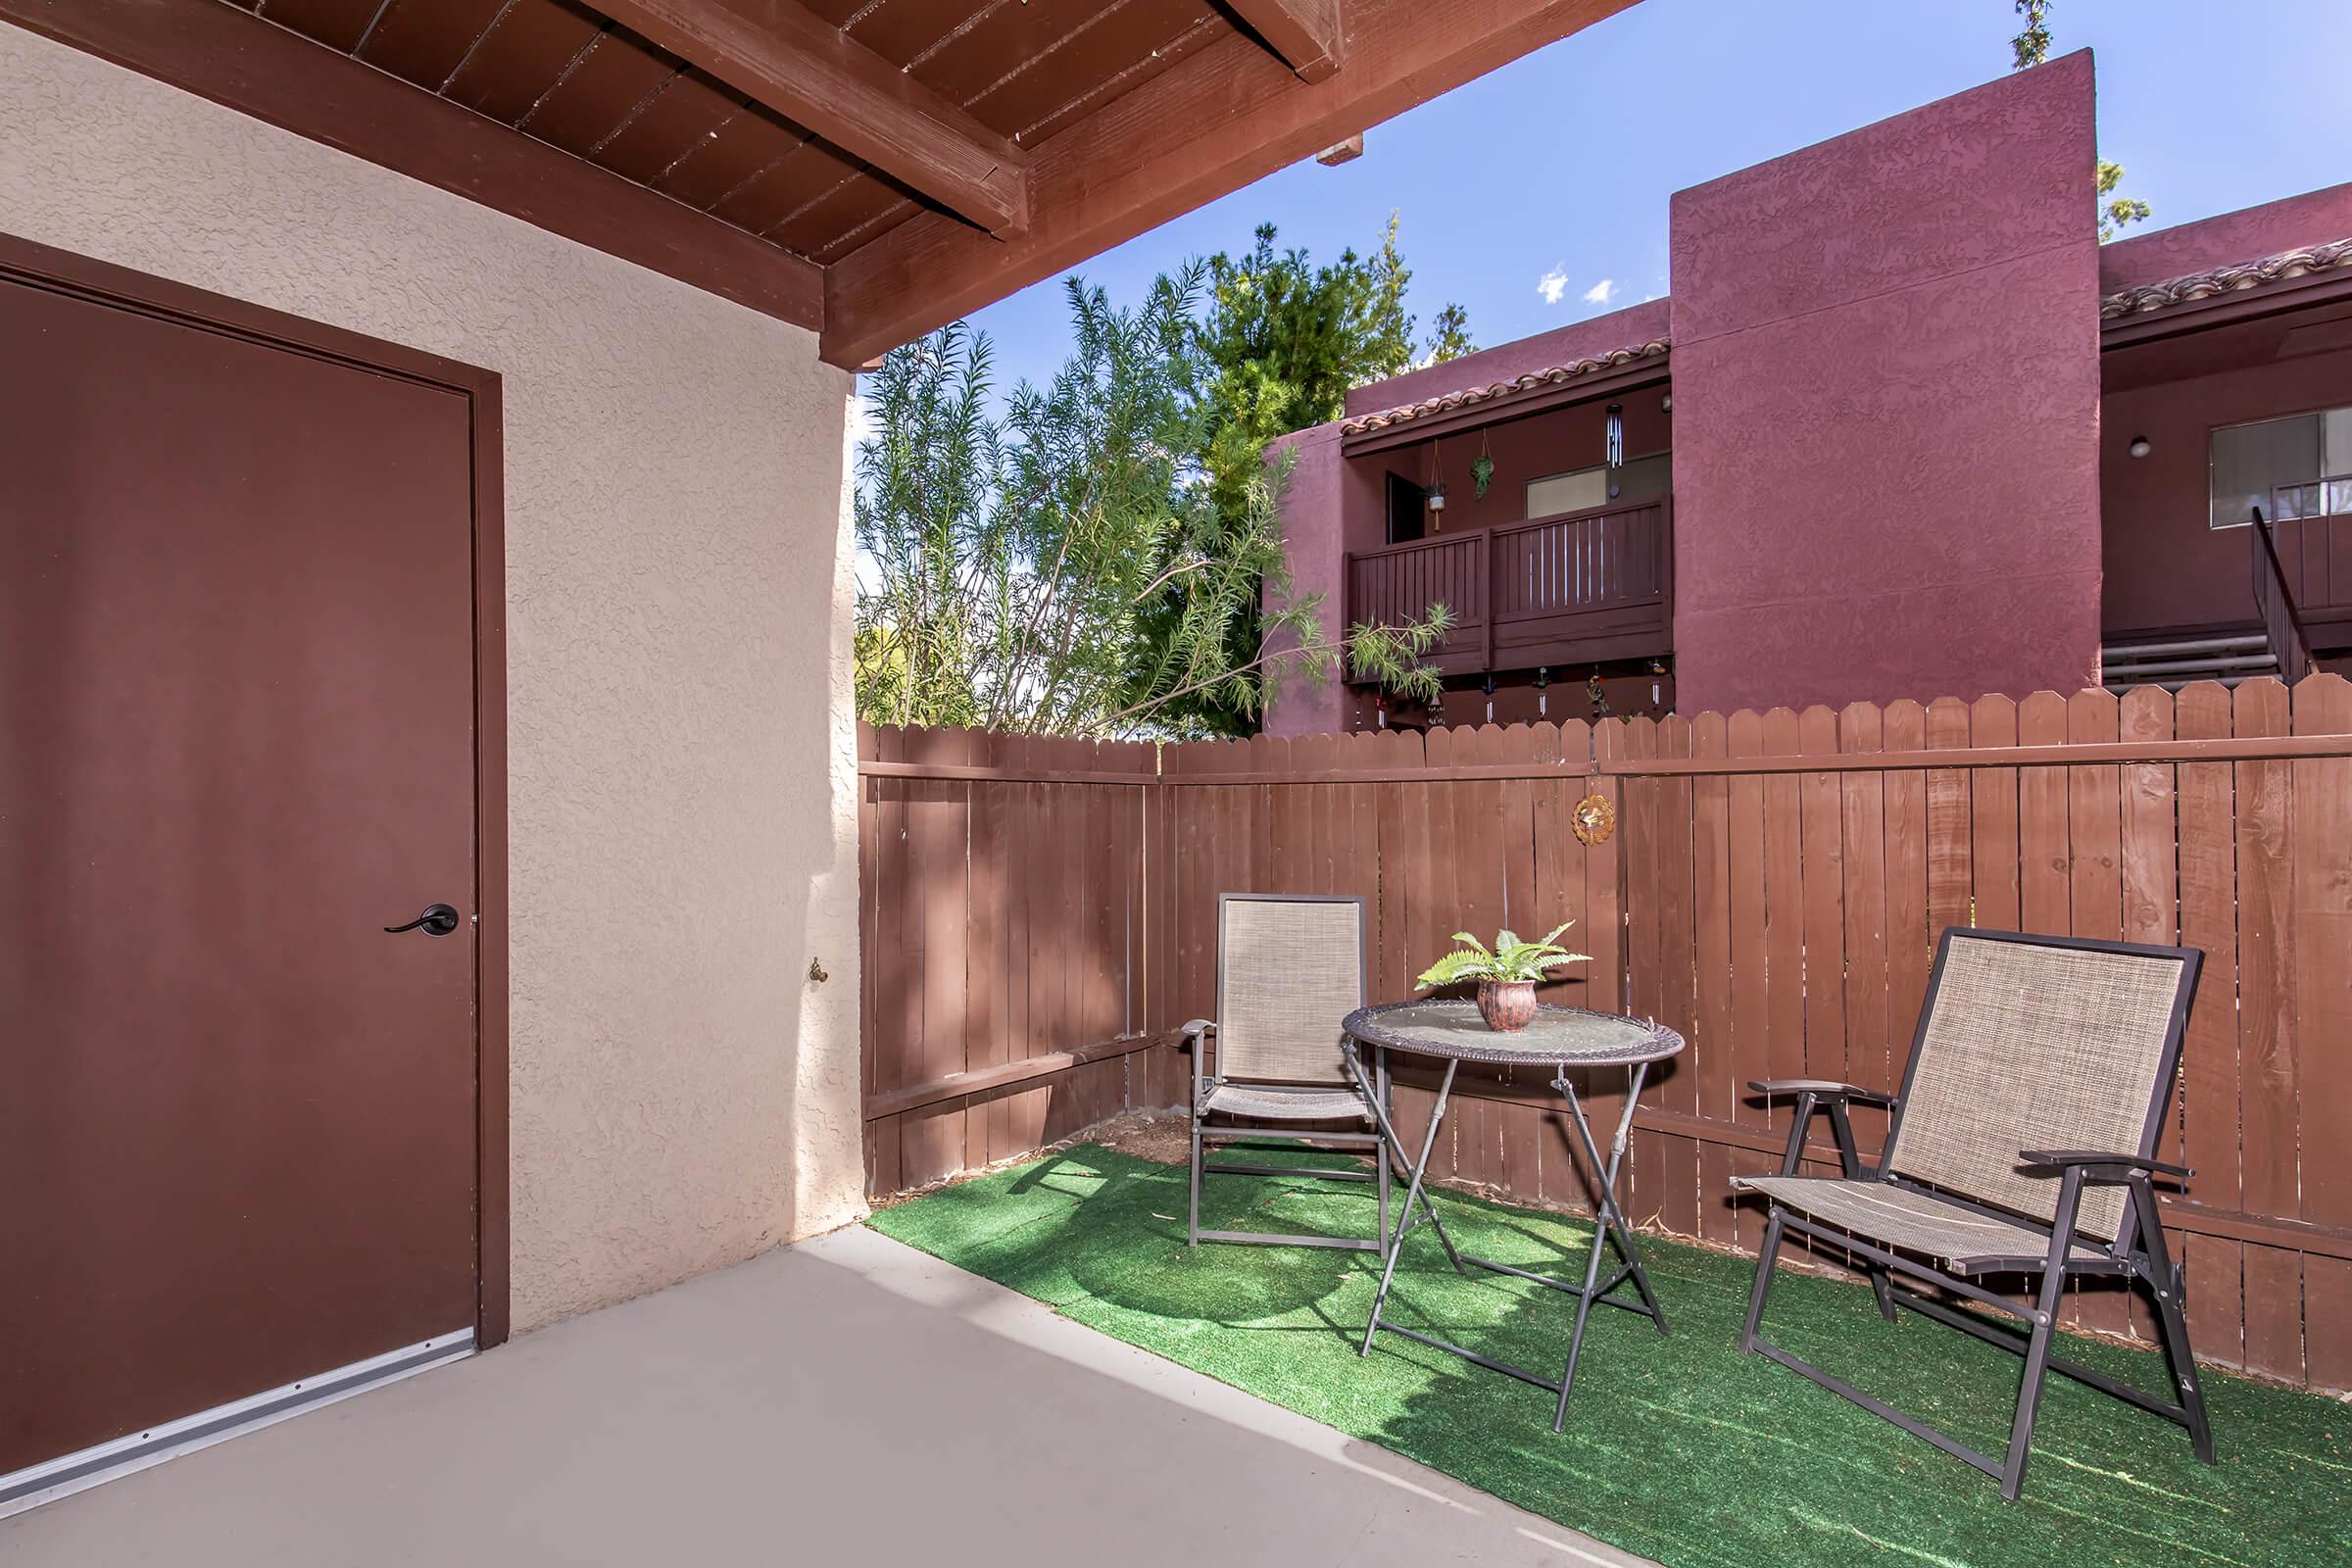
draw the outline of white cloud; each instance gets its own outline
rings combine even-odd
[[[1537,284],[1537,291],[1546,304],[1557,305],[1562,298],[1569,279],[1563,269],[1556,266],[1542,275]]]
[[[1617,285],[1614,279],[1603,278],[1581,296],[1585,302],[1597,305],[1604,305],[1610,302],[1617,292]]]

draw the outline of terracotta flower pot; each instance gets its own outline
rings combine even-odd
[[[1516,1032],[1526,1028],[1533,1019],[1537,1010],[1536,984],[1533,980],[1508,981],[1481,980],[1477,992],[1477,1006],[1489,1026],[1499,1032]]]

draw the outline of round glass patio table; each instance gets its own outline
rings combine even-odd
[[[1640,1093],[1650,1065],[1686,1049],[1679,1032],[1650,1020],[1549,1004],[1538,1006],[1534,1020],[1522,1031],[1507,1034],[1489,1027],[1471,1001],[1422,1000],[1358,1008],[1343,1021],[1347,1063],[1361,1086],[1366,1077],[1357,1047],[1423,1055],[1445,1063],[1430,1119],[1417,1158],[1396,1130],[1387,1105],[1369,1092],[1387,1151],[1403,1164],[1410,1180],[1394,1230],[1384,1238],[1384,1271],[1358,1353],[1367,1355],[1377,1332],[1385,1329],[1556,1393],[1554,1431],[1561,1431],[1592,1305],[1602,1302],[1649,1317],[1662,1336],[1668,1329],[1615,1193]],[[1458,1069],[1463,1062],[1550,1067],[1552,1087],[1566,1099],[1576,1137],[1596,1179],[1594,1229],[1581,1285],[1460,1252],[1447,1236],[1423,1181]],[[1564,1368],[1557,1380],[1382,1318],[1403,1240],[1425,1216],[1458,1273],[1470,1265],[1536,1281],[1576,1298],[1577,1303]],[[1570,1070],[1624,1068],[1630,1073],[1624,1108],[1604,1157],[1593,1136]],[[1614,1244],[1622,1264],[1604,1283],[1599,1274],[1604,1247]],[[1639,1299],[1612,1294],[1630,1282]]]

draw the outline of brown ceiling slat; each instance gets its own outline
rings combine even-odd
[[[908,74],[953,101],[969,106],[974,97],[1087,24],[1103,9],[1099,0],[1006,0],[984,9],[967,28],[941,33],[920,55],[909,58]],[[1003,135],[1019,128],[996,126]]]
[[[1235,30],[1219,17],[1205,17],[1175,37],[1157,46],[1151,54],[1123,72],[1093,86],[1016,133],[1022,146],[1036,146],[1171,70],[1183,61],[1233,36]]]
[[[916,193],[910,191],[882,172],[868,168],[843,191],[829,192],[770,224],[761,236],[812,260],[820,251],[847,251],[846,238],[855,234],[872,238],[914,213],[933,209]]]
[[[1165,68],[1166,61],[1154,60],[1154,51],[1199,30],[1213,15],[1201,0],[1126,0],[1114,6],[1102,8],[1094,19],[1018,66],[1011,74],[982,89],[966,106],[975,116],[1006,135],[1019,135],[1024,143],[1042,138],[1042,127],[1059,119],[1072,103],[1090,100],[1096,108],[1110,100],[1103,87],[1116,79],[1122,93]],[[1231,31],[1230,25],[1219,19],[1218,35]]]
[[[692,69],[673,76],[634,118],[592,156],[594,162],[640,184],[652,184],[695,147],[742,110],[742,96]]]
[[[602,33],[607,24],[564,0],[514,0],[457,71],[444,95],[464,106],[510,125],[521,121]]]
[[[589,155],[626,125],[635,115],[647,107],[682,67],[677,59],[621,30],[611,30],[596,40],[521,123],[529,133],[581,157]]]
[[[888,0],[882,4],[862,8],[842,27],[851,38],[902,68],[987,9],[987,0]]]
[[[868,220],[905,193],[869,171],[861,171],[831,186],[812,193],[812,198],[762,236],[798,254],[807,255]]]
[[[859,172],[860,165],[821,139],[811,138],[787,151],[724,196],[710,208],[711,215],[760,234],[822,192]]]
[[[755,106],[748,106],[691,150],[655,181],[655,188],[688,205],[706,211],[804,141],[806,133],[781,122]]]
[[[837,28],[843,28],[861,12],[871,9],[876,0],[798,0],[804,9],[820,18]],[[918,4],[932,3],[932,0],[917,0]]]
[[[904,198],[881,211],[870,220],[848,230],[808,256],[809,260],[827,266],[906,222],[921,216],[930,209],[912,198]]]
[[[380,0],[264,0],[259,12],[263,17],[348,55],[357,45],[380,7]]]
[[[505,0],[391,0],[359,51],[359,59],[428,90],[439,92],[474,43],[498,18]]]

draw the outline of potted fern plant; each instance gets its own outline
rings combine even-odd
[[[1534,987],[1552,970],[1573,962],[1589,961],[1590,956],[1570,952],[1555,944],[1573,922],[1562,922],[1538,942],[1524,942],[1508,929],[1499,931],[1492,950],[1469,932],[1455,932],[1453,940],[1462,945],[1424,971],[1416,980],[1420,987],[1440,987],[1476,980],[1478,1006],[1484,1020],[1497,1032],[1518,1032],[1534,1019],[1537,1004]]]

